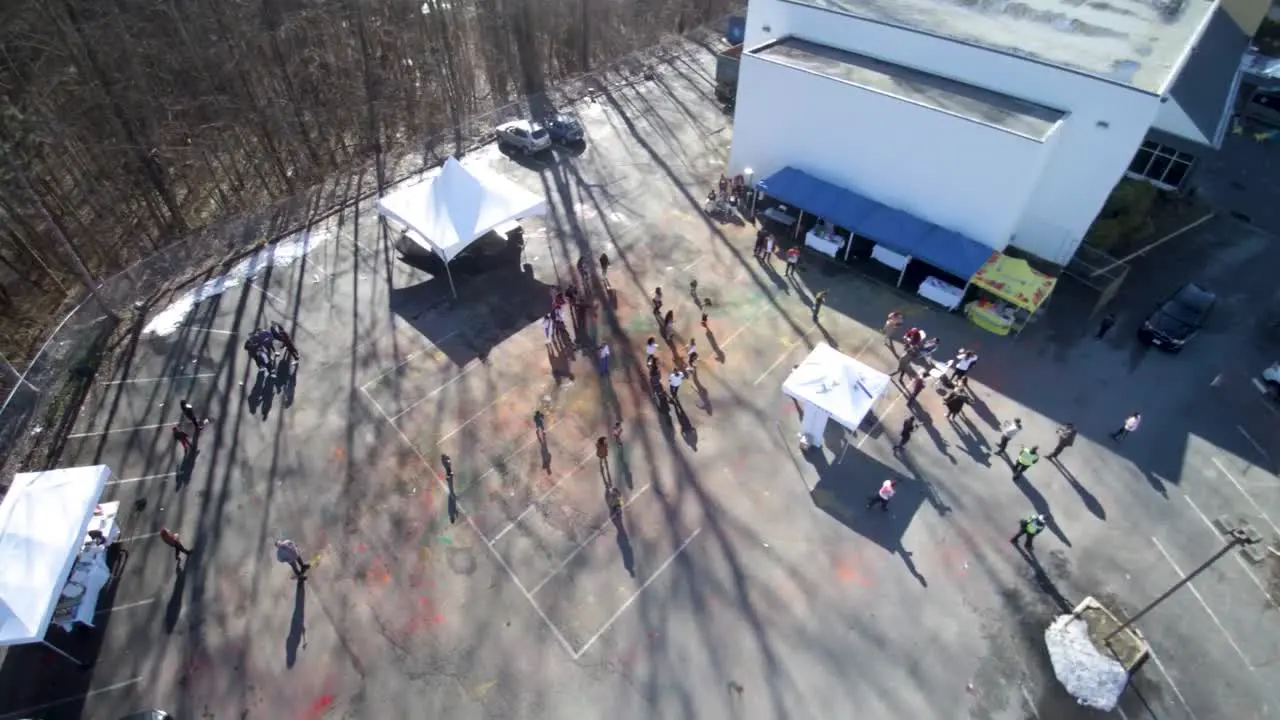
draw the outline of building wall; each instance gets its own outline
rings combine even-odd
[[[788,35],[866,55],[1008,94],[1071,113],[1058,130],[1055,148],[1020,213],[1011,244],[1053,262],[1063,263],[1070,258],[1118,180],[1122,177],[1159,109],[1158,97],[1125,86],[1020,58],[887,25],[780,0],[750,0],[745,40],[748,48]],[[776,97],[776,106],[794,111],[803,100],[795,92]],[[737,127],[748,120],[740,99],[735,120],[735,147]],[[733,163],[751,163],[749,155],[734,148]],[[911,138],[896,138],[891,143],[908,153]],[[738,95],[745,90],[745,77]]]
[[[1156,130],[1203,145],[1213,145],[1213,139],[1205,136],[1176,100],[1172,98],[1165,98],[1160,106],[1152,126]]]
[[[1002,250],[1007,245],[1047,157],[1045,144],[862,88],[754,56],[743,55],[734,130],[733,162],[749,163],[754,175],[762,178],[791,164],[813,175]],[[800,111],[779,97],[822,98],[820,103]]]

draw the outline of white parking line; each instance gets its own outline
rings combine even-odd
[[[285,301],[261,287],[256,283],[249,283],[250,287],[257,290],[267,297],[285,306]]]
[[[429,346],[411,354],[402,361],[393,367],[381,373],[376,377],[362,385],[362,389],[367,387],[377,382],[389,374],[398,370],[406,364],[423,354],[439,350],[439,344],[457,335],[457,331],[448,334],[436,342],[429,344]]]
[[[1171,676],[1153,648],[1148,646],[1149,653],[1156,666],[1164,677],[1168,685],[1173,691],[1182,706],[1192,720],[1197,720],[1197,716],[1192,710],[1181,692],[1174,682]]]
[[[143,677],[139,676],[132,679],[87,692],[70,696],[46,703],[16,711],[7,712],[0,716],[0,720],[7,720],[11,718],[20,718],[33,716],[51,708],[86,699],[92,696],[115,690],[138,683]]]
[[[1269,459],[1269,455],[1263,447],[1241,426],[1237,426],[1238,430],[1255,449],[1264,457]]]
[[[515,527],[531,512],[539,505],[567,479],[575,474],[595,454],[594,449],[586,453],[570,472],[564,474],[548,489],[544,492],[513,520],[489,541],[496,544],[502,537]],[[480,477],[482,477],[493,471],[492,468]]]
[[[1275,524],[1252,497],[1232,475],[1225,468],[1216,457],[1211,460],[1217,467],[1245,497],[1257,512],[1268,524],[1275,533],[1280,535],[1280,528]]]
[[[565,558],[555,570],[550,573],[529,591],[531,596],[535,594],[566,567],[578,554],[588,546],[607,528],[614,522],[611,517],[596,529]],[[623,510],[642,495],[651,487],[652,483],[648,483],[637,491],[622,504]]]
[[[237,335],[237,331],[230,331],[211,328],[202,328],[192,327],[184,329],[184,332],[205,332],[214,334]]]
[[[177,472],[170,472],[161,474],[111,480],[106,483],[107,486],[126,484],[142,481],[157,479],[167,478],[176,476]]]
[[[75,438],[134,431],[141,430],[155,429],[164,427],[168,427],[171,423],[162,423],[153,425],[129,427],[125,428],[113,428],[104,430],[70,434],[68,438]]]
[[[460,432],[477,419],[485,414],[495,405],[505,399],[510,395],[525,386],[516,386],[505,392],[487,405],[482,409],[456,428],[437,440],[437,445],[442,444],[450,438]]]
[[[543,609],[537,603],[502,555],[496,551],[493,545],[479,529],[470,513],[466,512],[461,503],[457,502],[458,511],[465,519],[472,531],[479,537],[495,560],[512,581],[553,634],[572,659],[574,655],[574,650],[561,631],[549,618]],[[447,480],[436,473],[424,455],[409,439],[405,434],[378,405],[367,392],[362,389],[365,395],[396,432],[404,443],[419,459],[427,470],[435,475],[438,486],[448,493],[449,489]]]
[[[1197,599],[1225,638],[1245,663],[1246,667],[1253,671],[1253,665],[1234,640],[1196,589],[1193,583],[1187,583],[1186,586]],[[1181,579],[1187,577],[1155,537],[1152,537],[1152,541],[1160,552],[1174,569]]]
[[[99,615],[114,611],[123,610],[150,604],[155,602],[155,598],[146,599],[122,604],[116,604],[96,610],[95,615]]]
[[[589,649],[612,625],[640,595],[688,546],[700,533],[702,528],[698,528],[679,546],[667,560],[663,562],[625,602],[621,606],[613,615],[577,652],[574,656],[575,660],[581,658]]]
[[[144,383],[188,380],[216,376],[217,372],[209,372],[190,375],[150,378],[128,379],[115,380],[103,383],[105,386],[135,383]]]
[[[478,360],[474,360],[466,366],[451,379],[431,392],[427,395],[405,408],[391,419],[393,421],[404,415],[423,402],[430,399],[439,393],[455,383],[469,372],[477,367],[482,366],[484,363]]]
[[[1265,586],[1243,559],[1238,552],[1233,552],[1232,555],[1262,592],[1269,601],[1274,602]],[[1210,520],[1196,505],[1189,496],[1183,496],[1194,510],[1209,528],[1212,533],[1224,543],[1228,542],[1220,533]]]
[[[816,325],[807,330],[797,339],[788,344],[785,351],[753,382],[753,386],[757,386],[791,354],[798,345],[802,343],[813,330],[818,329]]]

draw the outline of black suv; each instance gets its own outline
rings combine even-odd
[[[584,132],[580,122],[571,116],[559,114],[546,116],[542,121],[542,125],[550,135],[553,142],[564,144],[572,144],[584,141]]]
[[[1194,284],[1188,284],[1159,306],[1143,323],[1138,331],[1138,337],[1142,342],[1177,353],[1203,326],[1217,301],[1216,295]]]

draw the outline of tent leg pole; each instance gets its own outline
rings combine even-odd
[[[849,236],[847,240],[843,258],[847,264],[849,257],[854,237],[853,231],[849,231]]]
[[[89,664],[81,661],[64,651],[53,645],[46,640],[41,640],[41,644],[52,650],[59,655],[83,668],[89,667]]]
[[[795,227],[795,231],[793,239],[798,243],[800,239],[800,233],[804,218],[805,212],[800,210],[797,216],[797,221]]]
[[[456,300],[457,294],[453,279],[452,280],[451,270],[448,262],[446,262],[446,271],[447,277],[449,282],[452,295]]]
[[[750,214],[753,219],[755,218],[755,211],[757,198],[760,193],[758,188],[752,188],[752,195],[750,207]]]
[[[909,265],[911,259],[908,255],[907,261],[904,263],[898,279],[896,285],[899,289],[905,276],[906,269]]]

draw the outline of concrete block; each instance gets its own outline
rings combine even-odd
[[[1241,555],[1249,562],[1254,565],[1261,565],[1267,558],[1267,550],[1262,546],[1256,545],[1242,547],[1240,550]]]

